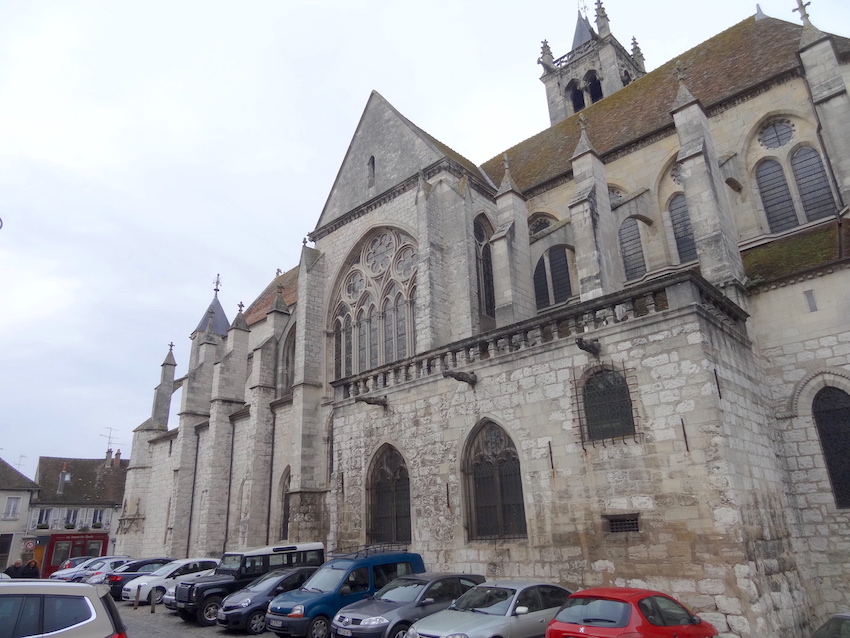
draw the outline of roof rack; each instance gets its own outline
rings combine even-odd
[[[328,552],[328,558],[359,558],[379,554],[401,552],[408,552],[408,545],[401,543],[378,543],[373,544],[353,546],[338,548]]]

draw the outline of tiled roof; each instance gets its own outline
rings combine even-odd
[[[677,65],[681,65],[687,88],[707,109],[800,66],[797,56],[803,27],[772,18],[757,19],[751,17],[684,53],[615,93],[584,109],[589,139],[595,150],[602,156],[672,125],[671,109],[678,92]],[[506,151],[510,161],[511,174],[519,188],[525,191],[571,170],[570,159],[579,141],[578,115],[574,115]],[[482,168],[496,184],[500,184],[504,172],[501,153],[483,164]],[[834,36],[840,57],[844,57],[850,49],[850,40]]]
[[[34,503],[51,504],[69,504],[112,505],[121,504],[123,499],[126,470],[130,459],[121,459],[116,464],[115,459],[88,459],[49,457],[38,458],[37,479],[41,489]],[[59,485],[60,475],[63,471],[70,475],[70,480],[64,483],[60,494]]]
[[[279,285],[283,286],[283,300],[289,308],[297,302],[298,266],[275,277],[265,289],[247,309],[244,314],[245,320],[249,326],[265,318],[274,305],[277,294],[277,289]]]
[[[0,490],[39,490],[39,485],[24,475],[4,460],[0,458]]]

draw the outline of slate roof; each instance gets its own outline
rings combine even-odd
[[[107,463],[107,459],[84,459],[41,456],[39,460],[36,477],[41,488],[40,493],[37,498],[33,500],[33,504],[70,505],[98,505],[113,506],[122,502],[127,468],[130,459],[121,459],[116,463],[114,458]],[[64,471],[70,474],[70,481],[65,483],[61,495],[58,490],[60,474]]]
[[[39,485],[24,475],[0,457],[0,490],[29,490],[34,491],[39,489]]]
[[[215,334],[222,336],[226,336],[230,326],[229,322],[218,298],[216,292],[207,310],[196,328],[194,332],[205,331],[207,326],[210,322],[210,316],[212,316],[212,329]],[[209,314],[212,310],[212,315]]]
[[[588,137],[594,149],[602,156],[669,127],[673,135],[671,109],[678,92],[677,64],[681,64],[687,89],[708,109],[799,67],[798,53],[803,27],[773,18],[756,19],[751,17],[688,51],[582,111],[586,118]],[[578,116],[574,115],[507,150],[511,174],[518,187],[524,191],[571,171],[571,158],[579,140]],[[501,153],[483,164],[482,168],[494,183],[500,183],[504,172]],[[840,58],[846,59],[850,51],[850,40],[832,35]]]
[[[283,300],[289,308],[297,302],[298,266],[275,277],[265,289],[247,309],[244,314],[245,320],[249,326],[265,318],[274,305],[277,295],[278,285],[283,285]]]

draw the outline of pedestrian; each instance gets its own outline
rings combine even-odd
[[[21,571],[23,570],[22,561],[19,559],[14,562],[14,565],[8,566],[4,573],[8,575],[11,578],[21,578]]]
[[[20,573],[19,578],[29,578],[36,579],[40,578],[40,574],[38,566],[38,562],[34,559],[27,562],[26,566],[22,567]]]

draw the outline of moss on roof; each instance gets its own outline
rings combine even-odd
[[[589,140],[599,154],[604,155],[673,125],[670,111],[678,92],[677,63],[682,65],[686,87],[707,109],[799,66],[797,55],[803,26],[771,18],[759,20],[751,17],[684,53],[615,93],[584,109]],[[519,188],[526,191],[571,170],[571,157],[579,141],[578,115],[574,115],[506,151],[509,157],[511,174]],[[504,152],[482,164],[482,168],[496,185],[501,182],[504,171],[501,160]],[[840,53],[850,47],[850,40],[833,36]]]
[[[833,223],[809,230],[796,233],[744,251],[742,257],[746,276],[753,282],[768,282],[793,276],[839,259],[837,224]],[[845,253],[850,247],[850,224],[843,229]]]

